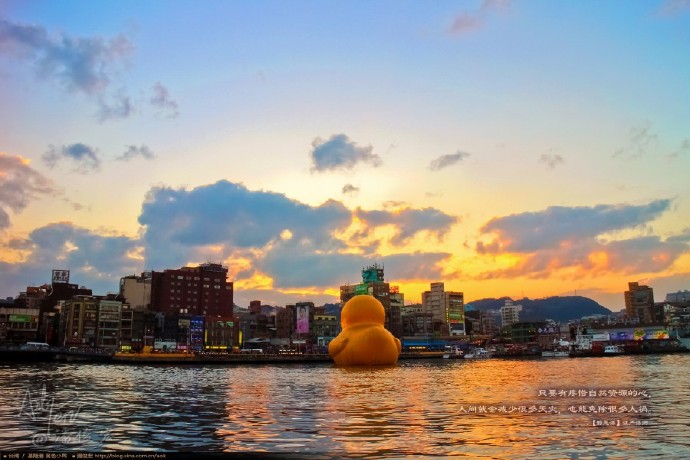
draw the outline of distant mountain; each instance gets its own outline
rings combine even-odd
[[[573,320],[579,319],[584,316],[597,315],[611,315],[611,311],[589,298],[580,296],[566,296],[562,297],[552,297],[532,300],[528,298],[517,300],[512,299],[514,304],[524,306],[519,316],[522,321],[536,321],[548,319],[563,323]],[[497,298],[488,298],[471,301],[466,304],[466,308],[484,311],[489,310],[498,310],[505,305],[505,301],[508,297]],[[323,305],[326,315],[336,316],[339,322],[341,309],[340,303],[327,303]],[[266,315],[274,314],[280,307],[268,305],[262,305],[262,313]],[[248,314],[248,309],[235,305],[236,314]],[[407,306],[413,306],[422,304],[408,304]]]
[[[517,300],[513,300],[513,304],[523,306],[520,316],[520,321],[534,321],[548,319],[563,323],[572,320],[579,319],[584,316],[597,315],[611,315],[611,311],[589,298],[580,296],[565,296],[563,297],[551,297],[533,300],[528,298]],[[477,310],[485,311],[488,310],[498,310],[505,305],[505,300],[511,298],[507,297],[503,297],[499,299],[491,298],[482,299],[469,302],[466,305]]]

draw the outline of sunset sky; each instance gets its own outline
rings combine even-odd
[[[0,297],[14,297],[29,286],[49,282],[52,269],[71,269],[71,282],[93,288],[95,295],[117,290],[120,276],[212,261],[228,265],[237,305],[247,306],[251,299],[278,306],[309,299],[317,304],[337,301],[339,285],[361,283],[361,268],[374,263],[384,264],[386,279],[404,292],[406,303],[417,303],[431,282],[444,281],[448,290],[464,291],[466,301],[488,297],[535,298],[556,295],[587,295],[613,311],[621,310],[628,281],[641,281],[654,288],[657,302],[667,293],[690,288],[690,0],[646,1],[297,1],[5,1],[0,2]]]

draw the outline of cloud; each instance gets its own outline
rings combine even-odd
[[[167,88],[160,82],[156,82],[152,88],[152,95],[149,101],[152,106],[158,109],[158,116],[168,118],[176,118],[179,114],[177,102],[172,99]]]
[[[655,219],[670,208],[672,200],[660,199],[645,205],[599,205],[592,207],[570,207],[554,206],[538,212],[526,212],[492,219],[481,228],[481,232],[495,235],[494,241],[486,245],[480,242],[477,247],[479,253],[516,252],[531,252],[546,248],[558,247],[564,243],[588,239],[610,232],[639,227]]]
[[[112,67],[130,54],[133,48],[128,39],[122,35],[109,40],[98,37],[94,38],[76,38],[63,34],[51,37],[43,27],[13,23],[0,18],[0,53],[10,55],[22,61],[27,61],[33,65],[39,78],[57,80],[66,90],[80,92],[91,95],[103,92],[109,86],[112,76]]]
[[[374,261],[388,263],[387,276],[399,281],[418,278],[437,279],[441,276],[442,264],[452,255],[439,252],[404,252],[385,256],[376,252],[377,244],[356,246],[344,237],[353,222],[353,212],[332,199],[318,206],[304,204],[278,193],[249,190],[240,184],[221,181],[187,190],[159,187],[149,190],[138,220],[143,227],[138,238],[85,229],[68,222],[56,223],[36,229],[25,238],[0,242],[0,251],[21,256],[22,263],[0,262],[0,273],[4,289],[13,289],[8,294],[13,294],[25,288],[27,284],[39,284],[48,280],[52,268],[63,268],[72,270],[71,281],[90,287],[97,293],[117,290],[119,277],[146,269],[162,270],[211,260],[228,261],[232,269],[231,279],[240,285],[246,284],[257,293],[270,288],[274,297],[284,298],[297,290],[315,293],[312,297],[325,298],[324,289],[331,290],[341,285],[360,282],[360,268]],[[372,221],[393,223],[401,228],[401,241],[422,231],[444,235],[444,221],[454,219],[434,209],[417,210],[407,209],[394,215],[367,214]]]
[[[71,270],[70,282],[86,286],[101,294],[111,291],[117,292],[119,278],[125,275],[139,272],[144,269],[142,261],[137,255],[138,249],[138,240],[119,235],[103,235],[67,222],[45,225],[32,231],[25,240],[10,242],[13,246],[27,252],[24,262],[13,264],[0,261],[0,275],[3,280],[4,295],[14,295],[28,286],[49,282],[51,270],[58,268]]]
[[[101,97],[98,100],[98,104],[99,108],[96,117],[100,123],[112,120],[122,119],[126,119],[133,115],[136,111],[135,106],[130,97],[125,94],[124,90],[121,90],[112,96],[110,102],[106,102],[105,98]]]
[[[458,220],[456,217],[446,214],[439,210],[433,208],[417,209],[407,208],[397,211],[381,211],[379,210],[367,211],[358,208],[355,215],[369,227],[375,227],[391,225],[395,228],[395,234],[390,241],[398,246],[404,244],[421,232],[427,232],[441,240],[450,229]]]
[[[52,169],[65,158],[70,159],[76,164],[74,171],[83,174],[99,170],[101,160],[98,155],[98,150],[82,143],[67,145],[68,146],[57,147],[50,145],[48,151],[43,154],[42,158],[46,165]]]
[[[657,11],[657,13],[663,16],[676,16],[690,10],[690,0],[667,0],[663,2]]]
[[[483,232],[491,233],[494,238],[487,243],[479,242],[476,248],[478,253],[488,255],[511,255],[516,261],[512,266],[489,271],[480,275],[479,279],[525,276],[533,278],[547,278],[559,271],[567,272],[572,277],[596,276],[608,272],[627,274],[664,271],[689,249],[690,231],[663,239],[657,236],[645,235],[620,239],[604,238],[608,234],[622,230],[631,230],[648,224],[670,208],[671,200],[657,200],[644,205],[602,205],[586,208],[551,207],[541,212],[520,214],[493,219],[482,228]]]
[[[359,188],[353,185],[348,183],[343,186],[342,191],[343,194],[353,196],[357,194],[360,190]]]
[[[357,246],[356,242],[342,236],[353,223],[353,213],[338,202],[330,200],[318,206],[307,205],[273,192],[249,190],[240,184],[221,181],[189,190],[158,187],[150,190],[138,221],[145,226],[142,240],[147,267],[173,267],[193,261],[205,261],[212,253],[214,260],[245,259],[249,268],[237,274],[247,280],[257,271],[272,282],[274,287],[282,289],[310,287],[335,287],[357,279],[362,266],[372,260],[385,260],[376,250],[376,244]],[[371,221],[392,223],[400,228],[398,238],[401,242],[424,230],[441,237],[455,219],[433,209],[417,210],[407,209],[400,213],[368,214],[364,211],[357,210]],[[439,270],[436,264],[448,257],[446,253],[418,253],[397,256],[401,266],[395,269],[412,277],[416,270],[437,275]]]
[[[342,285],[362,283],[360,275],[362,267],[376,261],[384,264],[386,279],[393,279],[397,282],[419,279],[439,279],[442,271],[440,264],[451,256],[447,253],[423,253],[419,252],[384,256],[373,254],[360,255],[337,253],[323,253],[304,251],[292,244],[287,244],[268,253],[266,257],[257,262],[259,268],[274,277],[274,286],[278,288],[301,287],[337,287]]]
[[[620,157],[627,159],[633,159],[638,158],[648,153],[648,149],[653,146],[653,145],[659,137],[652,132],[652,125],[649,121],[645,121],[636,126],[632,127],[629,132],[629,137],[627,145],[618,149],[612,156],[613,158]]]
[[[558,154],[542,154],[539,158],[539,163],[544,164],[550,171],[560,164],[564,163],[564,160],[562,156]]]
[[[19,156],[10,155],[0,152],[0,230],[10,227],[10,219],[7,210],[11,210],[15,213],[20,212],[27,207],[30,201],[45,195],[53,195],[58,193],[51,180],[43,176],[29,165],[29,161]]]
[[[306,240],[321,250],[329,250],[331,245],[344,246],[331,238],[333,232],[347,228],[351,221],[351,213],[340,202],[328,201],[319,206],[309,206],[288,198],[283,194],[259,191],[251,191],[242,185],[223,181],[189,190],[158,187],[149,191],[138,222],[147,227],[144,236],[147,247],[147,264],[167,266],[174,261],[178,262],[190,256],[192,249],[210,245],[224,245],[229,251],[233,248],[261,248],[276,240],[287,230],[296,241]]]
[[[124,153],[115,159],[122,161],[128,161],[137,157],[141,157],[147,160],[151,160],[155,158],[155,154],[151,151],[149,147],[145,145],[138,147],[134,145],[129,145]]]
[[[470,156],[470,154],[462,151],[457,152],[452,154],[443,155],[434,160],[430,163],[429,168],[432,171],[437,171],[457,163]]]
[[[450,35],[457,36],[473,32],[483,28],[489,17],[494,12],[500,12],[508,10],[511,4],[511,0],[483,0],[478,9],[473,11],[464,12],[456,16],[447,31]]]
[[[690,139],[684,139],[678,149],[672,153],[667,155],[668,160],[674,160],[682,156],[690,154]]]
[[[363,147],[359,147],[344,134],[333,135],[332,137],[325,141],[317,137],[312,143],[313,148],[310,154],[312,161],[311,172],[322,172],[332,170],[351,170],[359,163],[368,163],[374,167],[378,167],[381,163],[380,157],[372,152],[372,146]]]

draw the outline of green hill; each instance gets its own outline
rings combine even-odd
[[[514,304],[523,306],[520,316],[520,320],[525,321],[533,321],[549,319],[559,322],[567,322],[571,320],[579,319],[584,316],[597,315],[611,315],[611,311],[589,298],[580,296],[565,296],[563,297],[551,297],[533,300],[526,298],[518,300],[511,299]],[[480,311],[493,310],[498,310],[505,305],[505,300],[511,298],[507,297],[503,297],[498,299],[493,298],[489,298],[472,301],[466,304],[469,308],[473,308]]]

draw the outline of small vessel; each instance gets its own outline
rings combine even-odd
[[[465,353],[459,347],[455,346],[447,346],[443,355],[444,360],[445,359],[460,359],[464,358]]]
[[[542,357],[570,357],[570,343],[564,340],[554,339],[554,345],[553,349],[548,350],[544,350],[540,353]]]
[[[611,344],[604,346],[604,354],[606,355],[623,354],[625,351],[624,347],[617,345]]]
[[[690,350],[690,325],[686,324],[685,325],[675,326],[671,331],[670,336],[678,341],[684,349]]]
[[[482,359],[491,358],[491,352],[490,352],[484,348],[476,348],[464,354],[464,358],[467,359]]]
[[[567,350],[543,350],[541,356],[544,357],[569,357],[571,353]]]

